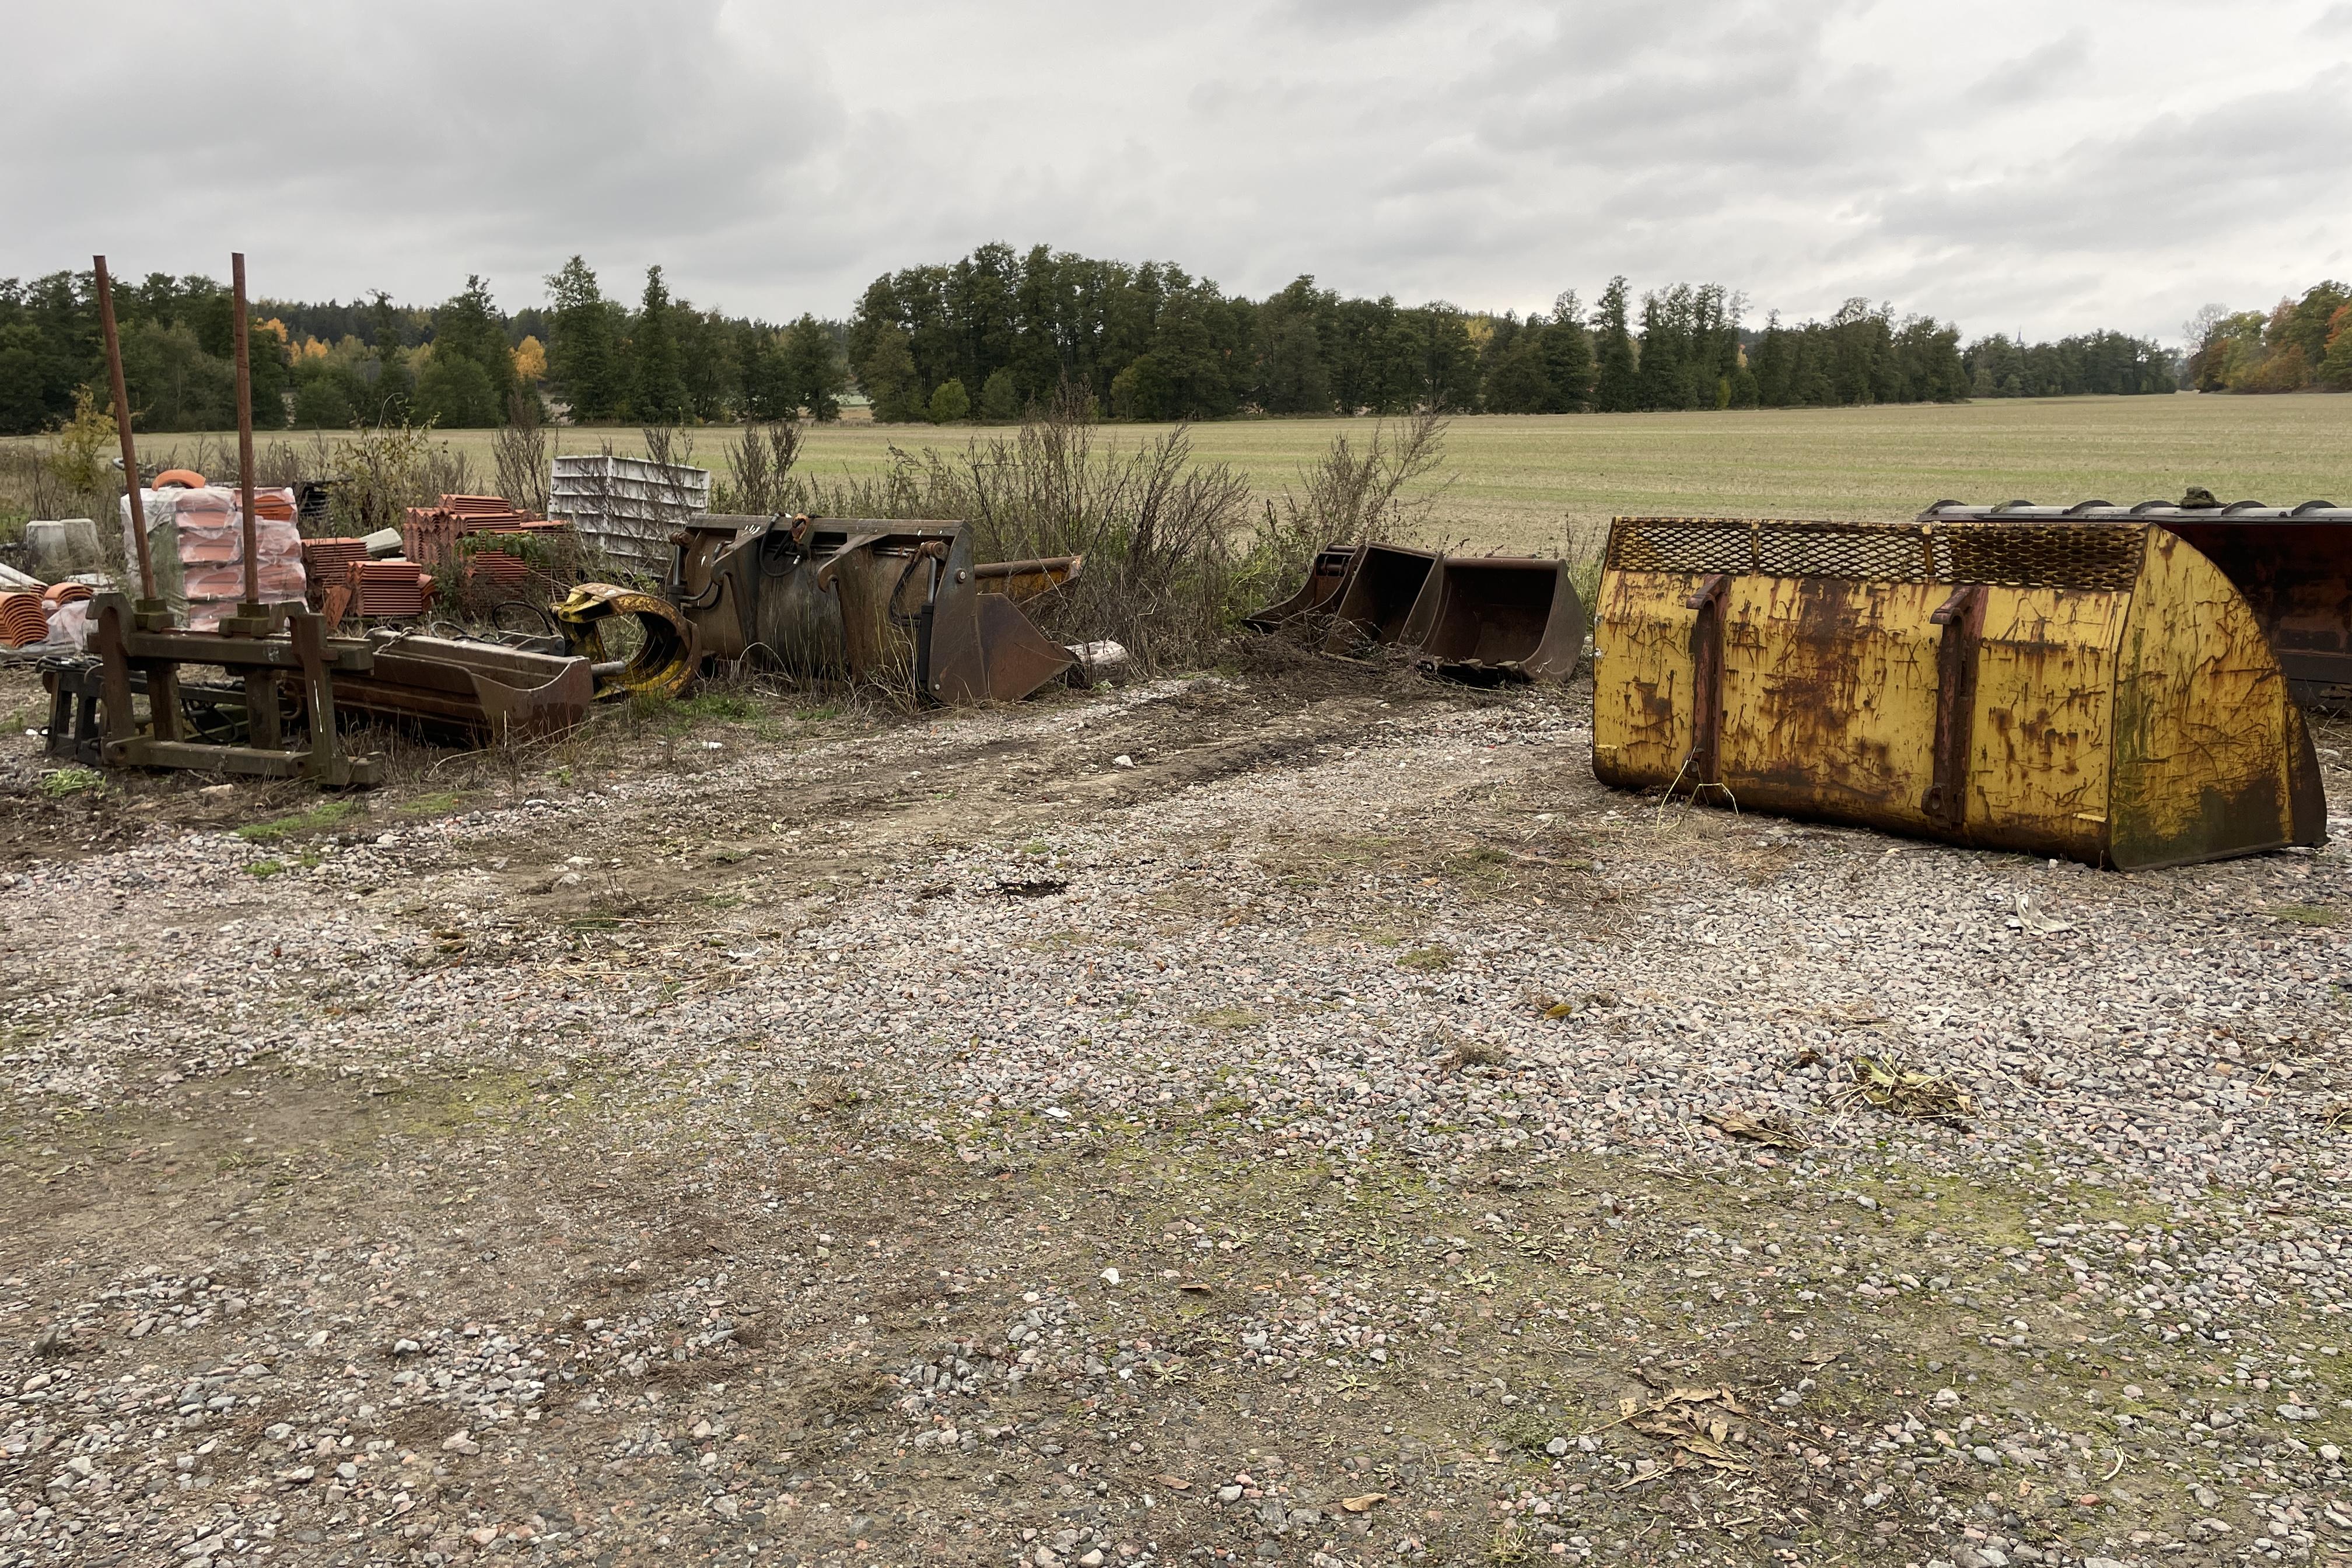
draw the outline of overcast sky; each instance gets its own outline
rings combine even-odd
[[[479,270],[509,309],[541,301],[543,277],[576,251],[630,298],[653,261],[695,302],[771,317],[845,314],[875,274],[1001,239],[1133,260],[1166,258],[1252,295],[1307,271],[1339,290],[1522,311],[1622,271],[1638,289],[1713,279],[1798,319],[1859,294],[1987,331],[2050,335],[2105,325],[2168,339],[2206,301],[2260,308],[2323,277],[2352,277],[2352,0],[1637,0],[1549,5],[1359,0],[1131,7],[1054,3],[758,5],[728,0],[369,3],[9,0],[7,26],[20,68],[0,102],[0,278],[83,267],[102,248],[120,271],[226,272],[226,252],[242,246],[257,295],[438,300]]]

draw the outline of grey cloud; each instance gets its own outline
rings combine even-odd
[[[29,0],[11,26],[20,56],[52,62],[1,100],[0,277],[75,265],[103,247],[126,269],[219,270],[240,244],[268,293],[442,299],[480,270],[509,306],[541,299],[540,278],[578,250],[622,293],[655,261],[696,301],[772,317],[845,311],[876,273],[998,240],[1164,260],[1254,294],[1307,271],[1339,289],[1525,310],[1625,271],[1639,287],[1711,277],[1799,316],[1858,294],[1982,326],[2057,331],[2096,323],[2166,331],[2208,296],[2259,301],[2344,263],[2347,81],[2315,48],[2312,80],[2281,88],[2277,36],[2334,37],[2352,23],[2352,4],[2253,0],[2217,31],[2200,6],[2084,0],[2058,14],[2026,0],[1982,0],[1971,10],[1830,0],[1538,0],[1202,1],[1174,16],[1040,0],[878,8],[688,0],[673,6],[429,0],[397,12],[283,0],[120,0],[114,19],[204,90],[147,89],[124,113],[118,58],[90,47],[80,6]],[[256,112],[223,111],[230,84],[250,87]]]
[[[2087,37],[2078,30],[2043,45],[2003,65],[1977,82],[1967,96],[1978,103],[2011,104],[2036,101],[2065,87],[2075,75],[2089,65],[2092,56]]]

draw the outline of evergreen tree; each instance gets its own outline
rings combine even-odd
[[[1596,306],[1597,369],[1591,405],[1600,412],[1628,412],[1641,406],[1641,389],[1638,384],[1635,355],[1628,325],[1628,292],[1624,277],[1613,277]]]
[[[1259,358],[1255,401],[1265,412],[1279,414],[1320,414],[1331,411],[1332,393],[1317,319],[1321,303],[1311,277],[1302,275],[1279,293],[1268,298],[1255,321]]]
[[[885,422],[908,422],[928,417],[927,405],[917,366],[907,336],[894,328],[873,338],[860,370],[860,384],[870,401],[875,420]]]
[[[1640,355],[1636,378],[1638,407],[1653,410],[1680,409],[1687,405],[1688,387],[1685,374],[1685,325],[1675,301],[1653,293],[1643,296]]]
[[[840,396],[847,382],[830,332],[811,314],[803,313],[784,333],[782,355],[796,403],[814,419],[826,422],[839,418]]]
[[[546,281],[552,307],[548,350],[550,379],[577,422],[608,421],[623,417],[626,398],[621,353],[619,307],[603,297],[596,276],[577,254]]]
[[[1551,321],[1541,332],[1538,342],[1550,393],[1543,412],[1581,412],[1591,396],[1594,372],[1593,351],[1575,291],[1568,289],[1556,298]]]
[[[656,423],[674,423],[688,416],[688,395],[680,367],[680,355],[673,317],[674,308],[658,264],[649,268],[640,310],[631,324],[626,353],[629,392],[628,412],[631,418]]]
[[[994,423],[1010,423],[1021,419],[1024,405],[1011,368],[1001,368],[992,374],[983,384],[981,400],[981,418]]]
[[[503,424],[516,384],[511,351],[484,278],[469,274],[467,289],[436,311],[432,356],[417,384],[416,399],[420,412],[447,428],[483,428]]]

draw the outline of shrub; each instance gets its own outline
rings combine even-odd
[[[960,423],[968,418],[971,412],[970,398],[961,380],[951,378],[940,385],[932,394],[929,403],[929,416],[934,424]]]

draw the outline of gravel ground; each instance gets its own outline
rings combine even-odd
[[[892,723],[740,699],[594,735],[518,772],[416,778],[350,807],[183,780],[130,780],[55,799],[26,740],[0,766],[0,1563],[1874,1563],[1949,1565],[2352,1562],[2345,1004],[2352,883],[2340,848],[2131,877],[1613,795],[1589,773],[1589,689],[1492,696],[1278,661],[1237,673]],[[1855,1094],[1874,1060],[1912,1074],[1891,1106]]]

